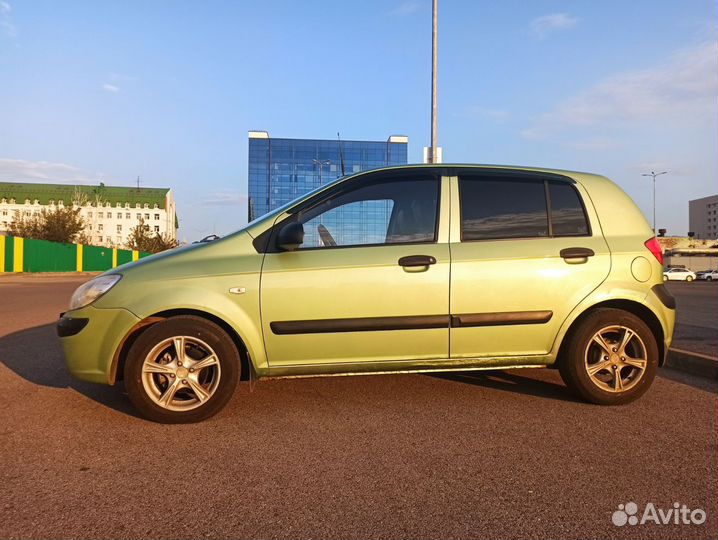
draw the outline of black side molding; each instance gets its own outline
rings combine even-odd
[[[273,333],[277,335],[318,333],[355,332],[397,330],[448,328],[449,324],[449,316],[443,315],[431,315],[425,316],[374,317],[362,318],[331,319],[294,321],[271,322],[270,327]]]
[[[56,328],[59,337],[69,337],[77,334],[86,327],[89,321],[89,318],[79,318],[61,317],[58,321]]]
[[[553,312],[548,309],[543,311],[528,311],[463,314],[451,316],[451,327],[458,327],[497,326],[508,325],[541,324],[547,323],[552,318]]]
[[[668,291],[664,284],[658,284],[653,286],[651,290],[652,290],[664,306],[670,309],[676,309],[676,303],[675,299]]]
[[[270,322],[270,328],[275,335],[287,335],[321,333],[356,332],[426,329],[457,327],[497,326],[508,325],[541,324],[548,322],[552,317],[553,311],[523,311],[521,312],[505,312],[466,314],[446,316],[441,315],[356,318],[288,321]]]

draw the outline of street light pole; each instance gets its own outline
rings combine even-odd
[[[653,180],[653,225],[654,237],[657,231],[656,226],[656,177],[667,173],[667,171],[656,173],[653,170],[649,173],[645,173],[641,176],[651,176]]]
[[[438,154],[438,66],[438,0],[432,0],[432,78],[431,101],[431,142],[430,163],[437,163]]]
[[[322,184],[322,170],[323,166],[332,164],[330,160],[324,160],[312,159],[313,163],[319,167],[319,182],[321,186]]]

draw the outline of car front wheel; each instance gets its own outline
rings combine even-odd
[[[665,282],[669,280],[668,276],[664,275],[663,277],[663,281]]]
[[[139,336],[130,349],[125,365],[124,378],[129,398],[142,415],[151,420],[163,423],[189,423],[204,420],[219,412],[227,403],[233,394],[240,376],[241,363],[238,352],[232,340],[221,327],[200,317],[190,316],[178,316],[167,319],[152,326]]]
[[[686,281],[689,282],[691,282],[695,279],[690,275],[686,277]]]
[[[559,370],[564,381],[573,392],[586,401],[603,405],[616,405],[631,402],[647,391],[655,376],[658,365],[658,346],[653,333],[641,319],[629,312],[610,308],[600,308],[588,314],[571,334],[559,360]]]

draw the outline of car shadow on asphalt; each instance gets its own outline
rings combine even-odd
[[[517,374],[515,370],[511,371],[497,369],[493,370],[470,371],[451,373],[436,373],[429,376],[446,380],[464,383],[508,392],[571,402],[583,402],[572,395],[566,386],[542,379],[546,374],[531,373],[540,377],[538,378]],[[538,370],[530,370],[534,372]]]
[[[124,385],[120,383],[110,386],[85,382],[74,379],[67,370],[64,360],[63,353],[56,334],[55,323],[27,329],[0,337],[0,362],[22,378],[34,384],[52,388],[69,388],[113,410],[136,417],[140,417],[131,405],[124,392]]]
[[[547,376],[539,370],[530,370],[530,376],[518,375],[517,370],[507,371],[497,369],[451,373],[443,373],[429,374],[433,377],[516,393],[573,402],[585,402],[571,394],[570,390],[562,384],[558,384],[542,379]],[[713,393],[718,393],[718,381],[684,373],[668,368],[660,368],[657,376],[701,390]]]

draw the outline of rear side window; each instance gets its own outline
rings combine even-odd
[[[577,191],[571,184],[540,179],[524,179],[477,177],[466,176],[459,179],[461,207],[461,241],[521,238],[584,236],[590,234],[588,223],[583,204]]]
[[[583,205],[575,188],[569,184],[549,182],[548,184],[551,212],[552,236],[583,236],[589,234],[589,229]]]
[[[459,183],[461,206],[461,237],[463,241],[514,238],[549,237],[548,217],[544,181],[484,178],[480,177],[461,177]]]

